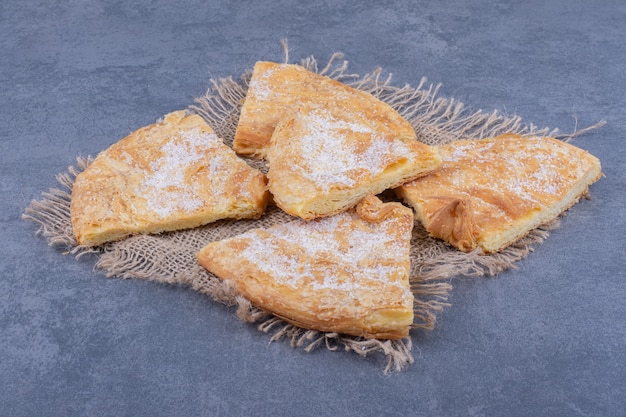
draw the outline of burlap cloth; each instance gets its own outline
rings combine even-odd
[[[236,235],[252,228],[269,226],[291,220],[287,214],[273,206],[260,220],[220,221],[201,228],[156,235],[142,235],[94,248],[77,246],[72,232],[69,209],[73,182],[76,175],[89,165],[91,158],[78,158],[76,166],[56,176],[60,186],[42,194],[42,200],[32,201],[22,217],[38,224],[37,233],[43,235],[50,244],[78,257],[88,254],[96,254],[95,267],[109,277],[146,279],[166,284],[182,285],[205,294],[214,300],[233,307],[241,320],[256,324],[258,329],[271,335],[271,340],[288,339],[292,346],[308,351],[320,346],[333,350],[342,349],[366,356],[376,353],[387,356],[385,372],[398,370],[413,362],[411,337],[397,341],[369,339],[299,328],[255,307],[238,294],[230,282],[221,281],[198,265],[194,254],[208,242]],[[538,129],[535,125],[523,123],[519,116],[504,116],[496,112],[469,111],[457,100],[438,97],[439,85],[427,85],[424,77],[417,86],[396,87],[391,84],[391,75],[383,77],[381,68],[363,76],[347,73],[348,65],[337,52],[322,69],[314,57],[303,58],[299,64],[310,70],[341,81],[355,88],[363,90],[388,103],[412,124],[420,140],[431,145],[443,144],[460,139],[478,139],[507,132],[556,136],[566,139],[582,133],[587,129],[568,135],[557,135],[558,130]],[[429,236],[420,224],[416,223],[411,244],[411,283],[415,296],[415,320],[412,333],[434,328],[437,313],[447,306],[447,297],[451,289],[450,278],[457,276],[492,276],[513,266],[547,237],[550,229],[558,226],[557,220],[533,231],[515,244],[496,254],[463,253]],[[211,81],[205,95],[196,99],[189,109],[202,116],[228,145],[232,144],[242,102],[246,94],[251,71],[247,71],[237,80],[231,77]],[[258,161],[247,161],[252,165],[266,171],[264,164]],[[289,61],[288,50],[285,46],[285,62]]]

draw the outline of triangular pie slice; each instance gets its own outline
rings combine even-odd
[[[309,221],[299,219],[264,229],[254,229],[236,237],[210,243],[197,254],[200,264],[219,278],[232,281],[240,293],[254,304],[293,324],[304,328],[374,338],[398,339],[408,336],[413,320],[413,295],[409,285],[410,243],[413,225],[413,214],[411,209],[399,203],[382,203],[377,197],[371,196],[363,200],[356,208],[331,217]]]
[[[392,107],[368,93],[348,86],[336,80],[310,71],[299,65],[260,61],[255,64],[234,137],[233,149],[241,155],[257,158],[264,158],[273,132],[279,121],[303,105],[312,104],[322,107],[333,107],[348,115],[345,119],[359,122],[367,119],[372,129],[385,136],[393,135],[404,138],[416,138],[415,133],[411,125],[396,111]]]
[[[167,114],[161,121],[137,130],[99,154],[86,170],[78,175],[73,186],[70,211],[73,230],[79,244],[93,246],[140,233],[155,233],[195,227],[225,218],[259,218],[264,211],[268,201],[267,179],[261,172],[250,167],[221,141],[199,115],[187,115],[183,110]]]
[[[290,214],[306,219],[329,216],[345,210],[355,205],[367,195],[375,195],[426,174],[438,167],[442,161],[435,149],[418,141],[402,129],[392,125],[383,130],[379,130],[378,122],[344,107],[325,107],[308,104],[303,106],[290,117],[283,118],[275,129],[267,152],[269,188],[277,205]]]
[[[602,174],[600,161],[586,151],[554,138],[542,137],[525,137],[515,134],[505,134],[497,137],[480,140],[460,140],[440,147],[443,163],[441,168],[430,174],[399,187],[396,193],[415,209],[416,216],[431,234],[466,252],[479,248],[485,253],[493,253],[505,248],[535,228],[554,219],[575,203]]]

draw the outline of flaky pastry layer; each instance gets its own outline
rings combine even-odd
[[[233,281],[238,291],[255,305],[303,328],[335,332],[364,337],[397,339],[408,336],[413,320],[413,295],[409,287],[410,243],[413,221],[413,210],[398,203],[383,203],[376,197],[368,196],[354,209],[331,217],[309,221],[298,220],[264,229],[255,229],[233,238],[209,243],[197,255],[200,264],[219,278]]]
[[[255,64],[234,137],[233,148],[239,154],[256,158],[264,158],[273,132],[279,121],[305,105],[312,104],[350,114],[347,119],[358,123],[362,120],[368,120],[370,125],[383,135],[391,134],[404,138],[415,138],[415,133],[411,125],[392,108],[369,93],[352,88],[336,80],[312,72],[299,65],[260,61]]]
[[[355,205],[367,195],[375,195],[426,174],[437,168],[441,161],[435,149],[418,141],[412,136],[403,136],[404,132],[391,126],[384,130],[378,130],[378,124],[349,109],[304,105],[290,117],[281,120],[273,133],[267,153],[269,188],[277,205],[290,214],[306,219],[329,216],[345,210]]]
[[[195,227],[225,218],[257,218],[264,212],[269,196],[266,177],[259,171],[250,167],[216,136],[212,130],[199,115],[187,115],[185,111],[176,111],[165,116],[161,121],[137,130],[99,154],[86,170],[78,175],[73,186],[70,211],[73,230],[79,244],[93,246],[139,233],[156,233]]]
[[[480,140],[462,140],[438,147],[443,160],[440,168],[430,174],[403,185],[396,190],[397,194],[415,209],[416,216],[433,236],[440,238],[466,252],[479,248],[486,253],[493,253],[505,248],[535,228],[555,219],[587,192],[589,185],[601,177],[601,162],[589,153],[572,145],[553,138],[541,137],[525,137],[515,134],[505,134],[497,137]]]

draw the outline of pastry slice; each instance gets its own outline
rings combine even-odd
[[[219,278],[233,281],[238,291],[255,305],[272,313],[295,325],[305,328],[373,338],[399,339],[408,336],[413,320],[413,295],[409,286],[410,242],[413,225],[413,214],[411,209],[398,203],[382,203],[377,197],[369,196],[354,209],[331,217],[306,222],[300,219],[265,229],[254,229],[236,237],[207,244],[197,255],[200,264]]]
[[[277,205],[289,214],[306,219],[329,216],[345,210],[355,205],[367,195],[375,195],[426,174],[438,167],[441,161],[435,149],[416,140],[414,136],[392,126],[380,131],[377,122],[340,107],[325,108],[320,106],[304,105],[290,117],[284,118],[275,129],[267,152],[269,188]]]
[[[585,151],[557,139],[542,137],[525,137],[515,134],[505,134],[497,137],[481,140],[461,140],[440,147],[443,163],[441,168],[427,176],[417,179],[398,188],[396,193],[415,209],[416,216],[431,234],[466,252],[479,248],[485,253],[492,253],[501,250],[525,235],[533,229],[554,219],[575,203],[602,174],[599,160]]]
[[[88,168],[77,176],[73,187],[70,211],[73,230],[78,244],[93,246],[139,233],[155,233],[195,227],[226,218],[257,218],[264,212],[269,196],[266,177],[259,171],[250,167],[216,136],[211,128],[197,115],[188,115],[183,111],[176,111],[165,116],[163,120],[137,130],[99,154]]]
[[[393,135],[404,138],[416,138],[415,133],[411,125],[392,108],[369,93],[352,88],[336,80],[312,72],[299,65],[259,61],[254,67],[234,138],[233,149],[241,155],[257,158],[264,158],[273,132],[278,122],[283,118],[304,105],[312,103],[321,107],[334,107],[346,114],[346,120],[356,120],[357,124],[364,120],[368,120],[371,128],[385,136]]]

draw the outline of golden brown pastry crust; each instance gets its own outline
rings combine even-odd
[[[265,229],[255,229],[233,238],[209,243],[197,255],[200,264],[221,279],[233,281],[240,292],[256,306],[269,311],[291,323],[304,328],[342,333],[370,338],[402,338],[407,336],[413,321],[413,295],[409,287],[410,243],[413,221],[413,211],[399,203],[383,203],[376,197],[368,196],[354,209],[331,217],[310,221],[297,220]]]
[[[515,134],[505,134],[498,137],[480,140],[462,140],[438,147],[444,163],[439,169],[428,175],[403,185],[396,190],[397,194],[415,208],[416,216],[433,236],[443,239],[463,251],[468,252],[480,247],[484,253],[497,252],[524,236],[531,230],[556,218],[587,192],[588,186],[601,177],[601,165],[598,159],[581,149],[553,138],[539,137],[525,137]]]
[[[199,115],[187,115],[185,111],[176,111],[165,116],[163,120],[137,130],[99,154],[86,170],[77,176],[73,187],[71,205],[71,222],[78,244],[93,246],[138,233],[155,233],[195,227],[224,218],[257,218],[264,212],[269,196],[266,177],[259,171],[250,167],[219,139]]]
[[[345,113],[351,113],[350,120],[368,120],[375,130],[384,135],[393,134],[403,138],[415,138],[415,133],[411,125],[387,104],[368,93],[350,87],[336,80],[309,71],[299,65],[259,61],[255,65],[241,112],[233,143],[233,149],[239,154],[256,158],[264,158],[273,132],[279,121],[304,105],[313,104],[321,107],[334,108]]]
[[[358,107],[359,102],[354,102],[355,107],[348,110],[341,106],[327,108],[305,104],[291,117],[287,117],[280,121],[274,132],[267,152],[269,188],[277,205],[290,214],[306,219],[329,216],[345,210],[355,205],[367,195],[375,195],[426,174],[438,167],[441,161],[437,152],[431,147],[421,143],[401,129],[392,126],[380,131],[376,122],[363,116],[367,113]]]

